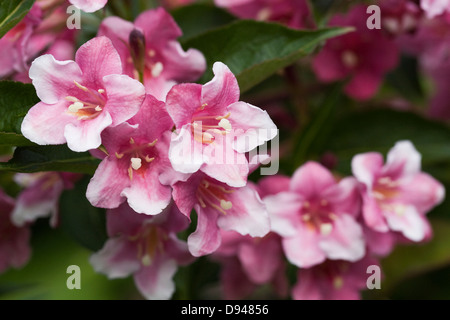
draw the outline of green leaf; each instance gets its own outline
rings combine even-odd
[[[91,177],[87,176],[76,184],[74,189],[65,191],[62,195],[60,201],[60,212],[61,228],[69,234],[76,241],[85,247],[91,250],[96,251],[102,248],[107,238],[105,210],[94,207],[89,202],[86,197],[86,190]]]
[[[262,81],[281,69],[292,64],[300,58],[312,53],[322,41],[349,32],[352,28],[332,28],[313,30],[296,30],[288,28],[280,24],[254,21],[250,20],[240,20],[224,26],[207,32],[182,43],[185,48],[196,48],[204,54],[207,61],[207,69],[200,82],[206,82],[212,78],[212,66],[216,61],[220,61],[227,65],[237,77],[241,91],[244,92]]]
[[[21,124],[24,117],[30,108],[40,101],[36,94],[35,88],[30,84],[24,84],[19,82],[7,81],[0,81],[0,114],[2,115],[0,118],[0,146],[10,145],[11,146],[21,146],[32,145],[34,144],[21,135]]]
[[[33,5],[35,1],[33,0],[2,0],[0,3],[0,38],[2,37],[11,29],[24,18]]]
[[[56,146],[42,146],[18,147],[15,151],[12,159],[5,163],[0,163],[0,171],[9,171],[30,173],[44,171],[61,171],[79,173],[85,173],[90,174],[94,173],[100,161],[92,156],[87,152],[73,152],[65,145],[58,145]]]
[[[183,32],[183,36],[179,38],[179,41],[185,41],[212,29],[228,24],[237,19],[235,17],[226,11],[211,4],[198,3],[186,6],[182,6],[173,10],[171,14]]]
[[[386,154],[398,140],[410,140],[422,155],[422,163],[425,171],[435,166],[444,165],[445,170],[449,170],[450,156],[450,129],[448,125],[440,122],[428,119],[421,115],[411,112],[386,109],[374,109],[372,110],[362,110],[345,114],[335,121],[333,128],[327,136],[327,141],[322,148],[322,152],[329,151],[335,153],[339,161],[338,170],[343,173],[350,173],[350,163],[353,156],[359,153],[374,151]]]

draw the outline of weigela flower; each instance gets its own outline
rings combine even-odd
[[[361,298],[361,291],[368,288],[366,283],[368,278],[367,269],[370,265],[379,267],[379,262],[370,256],[366,255],[363,259],[353,262],[338,260],[327,260],[321,264],[307,269],[299,269],[297,272],[297,282],[292,290],[292,298],[296,300],[357,300]]]
[[[69,0],[70,3],[74,5],[78,8],[84,11],[89,13],[97,11],[101,9],[107,4],[108,0]]]
[[[75,151],[85,151],[99,147],[101,143],[101,131],[110,126],[115,126],[129,119],[137,113],[145,96],[145,87],[136,80],[122,74],[122,67],[119,55],[108,38],[104,37],[97,37],[85,43],[77,51],[75,61],[59,61],[49,54],[41,56],[32,63],[29,74],[41,102],[32,107],[24,118],[21,129],[24,136],[33,142],[43,145],[48,144],[63,144],[67,142],[69,148]]]
[[[394,68],[398,63],[399,52],[395,42],[384,34],[383,30],[375,29],[369,29],[366,24],[367,22],[366,5],[359,5],[354,7],[346,14],[339,14],[332,17],[329,22],[329,26],[352,26],[356,28],[355,31],[328,40],[323,48],[313,60],[312,67],[319,80],[325,82],[330,82],[350,78],[343,91],[351,97],[360,100],[369,99],[375,95],[383,80],[386,73]]]
[[[160,213],[169,203],[171,198],[171,189],[169,185],[163,185],[160,180],[162,174],[169,180],[172,171],[168,157],[169,145],[173,123],[165,108],[164,102],[158,101],[152,95],[147,95],[139,112],[127,122],[115,127],[106,129],[102,135],[103,146],[108,155],[102,160],[88,186],[86,196],[93,206],[112,209],[117,207],[126,200],[134,211],[151,215]],[[97,150],[93,155],[102,155]]]
[[[173,198],[179,209],[187,217],[189,217],[193,208],[197,215],[197,226],[195,232],[188,236],[188,244],[190,252],[195,256],[200,256],[212,253],[220,246],[221,238],[220,229],[225,230],[232,230],[237,232],[242,235],[249,235],[252,237],[262,237],[269,232],[269,219],[264,205],[254,188],[250,185],[238,188],[233,188],[210,177],[203,173],[199,172],[192,175],[185,181],[179,181],[173,184]]]
[[[221,282],[223,286],[224,295],[225,299],[241,299],[245,298],[255,289],[259,286],[269,283],[273,286],[279,296],[286,296],[288,291],[288,282],[286,276],[286,266],[280,238],[278,235],[272,232],[263,237],[256,237],[244,236],[232,231],[221,231],[222,242],[219,248],[212,254],[211,258],[215,261],[220,263],[221,267]]]
[[[215,0],[216,6],[227,8],[230,12],[239,17],[245,19],[254,19],[262,21],[274,21],[282,23],[293,28],[300,28],[313,27],[314,25],[312,18],[311,11],[306,0]]]
[[[0,274],[11,267],[15,268],[19,268],[26,264],[30,258],[31,250],[30,245],[29,247],[30,233],[29,226],[18,227],[13,224],[11,220],[11,214],[14,208],[15,203],[13,199],[0,190]]]
[[[431,229],[425,215],[430,210],[444,199],[445,188],[429,174],[421,172],[421,156],[410,141],[400,141],[389,151],[385,165],[383,157],[380,153],[372,152],[356,155],[352,161],[352,170],[355,177],[361,183],[363,203],[362,212],[364,220],[367,226],[379,232],[395,231],[400,233],[409,240],[417,242],[423,240],[430,235]]]
[[[36,173],[17,173],[14,177],[14,181],[24,188],[17,197],[15,206],[11,218],[14,224],[20,227],[33,222],[39,218],[46,217],[50,217],[50,223],[54,228],[58,223],[58,206],[60,196],[64,190],[72,188],[74,183],[82,176],[78,174],[62,172],[40,172]]]
[[[328,170],[316,162],[308,162],[296,170],[290,182],[289,190],[280,192],[274,195],[265,196],[264,200],[270,217],[271,229],[282,237],[282,243],[286,256],[290,262],[299,267],[307,268],[321,263],[327,259],[336,260],[346,260],[354,262],[362,258],[365,253],[365,245],[362,228],[356,220],[360,209],[360,201],[356,180],[352,177],[344,178],[338,182]]]
[[[167,93],[175,83],[195,81],[202,75],[206,68],[206,61],[201,52],[195,49],[183,50],[180,44],[176,39],[182,35],[182,31],[168,12],[161,8],[145,11],[138,16],[134,23],[124,20],[118,17],[109,17],[103,20],[99,28],[98,35],[103,35],[109,37],[118,51],[124,67],[124,73],[136,79],[140,79],[140,72],[148,94],[151,94],[160,100],[165,100]],[[129,39],[133,31],[139,35],[140,39]]]
[[[177,210],[176,206],[171,205],[158,216],[149,216],[136,213],[126,203],[115,209],[107,211],[107,229],[109,237],[102,249],[91,256],[90,261],[96,271],[107,275],[109,279],[123,278],[133,275],[136,286],[146,299],[162,300],[171,298],[175,290],[173,279],[179,265],[187,265],[194,259],[189,253],[185,242],[176,238],[176,233],[185,229],[189,221]]]
[[[183,173],[192,173],[200,170],[211,177],[234,187],[245,186],[249,170],[249,165],[245,153],[274,138],[277,134],[277,129],[267,112],[247,103],[239,101],[240,92],[236,78],[226,65],[220,62],[216,62],[213,67],[215,76],[212,80],[204,85],[190,83],[175,85],[168,94],[166,99],[167,109],[175,124],[176,129],[171,142],[169,156],[174,169]]]
[[[42,21],[42,10],[36,5],[34,5],[26,16],[13,28],[6,33],[0,40],[0,77],[6,77],[15,73],[24,72],[28,70],[28,64],[27,60],[30,58],[28,50],[26,48],[27,43],[35,30]]]

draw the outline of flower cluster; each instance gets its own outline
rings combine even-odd
[[[85,153],[99,162],[85,190],[87,202],[106,213],[107,239],[102,248],[92,254],[89,261],[95,270],[111,279],[133,277],[137,289],[147,299],[170,299],[176,290],[175,275],[180,266],[187,266],[204,256],[220,266],[221,288],[225,299],[244,299],[263,285],[270,284],[279,297],[297,299],[359,299],[366,286],[368,266],[381,267],[380,260],[389,255],[398,244],[415,244],[429,241],[434,233],[426,215],[445,199],[444,185],[422,169],[422,156],[410,139],[399,139],[384,158],[382,153],[369,151],[353,154],[348,164],[350,175],[344,176],[324,160],[309,159],[296,166],[291,175],[280,173],[262,178],[251,176],[272,154],[254,154],[255,150],[277,139],[282,125],[289,130],[301,126],[276,104],[270,109],[271,102],[256,103],[243,98],[237,77],[223,61],[211,61],[195,48],[185,48],[179,41],[183,31],[168,10],[194,1],[161,1],[161,7],[144,11],[132,21],[112,14],[102,18],[96,34],[76,49],[76,31],[64,29],[66,7],[72,4],[86,12],[93,13],[107,6],[107,0],[38,0],[23,20],[0,39],[0,78],[32,83],[39,100],[24,116],[20,129],[24,137],[36,145],[65,145],[74,153]],[[351,26],[353,31],[330,39],[308,61],[308,67],[321,89],[331,82],[343,81],[345,96],[359,103],[370,100],[382,89],[386,76],[398,66],[404,53],[414,56],[423,70],[436,84],[437,90],[432,100],[429,116],[449,117],[448,94],[450,1],[379,0],[383,12],[381,29],[368,29],[366,5],[354,5],[346,12],[338,12],[327,21],[328,27]],[[71,188],[83,177],[78,173],[50,171],[31,173],[16,173],[13,181],[21,188],[14,199],[0,189],[0,272],[25,265],[31,254],[30,240],[31,226],[38,218],[49,217],[51,228],[59,227],[59,200],[62,193]],[[313,7],[307,0],[215,0],[213,4],[240,19],[251,19],[285,25],[293,31],[317,29]],[[199,80],[208,71],[212,71],[212,78],[201,84]],[[282,149],[281,157],[291,158],[290,150]],[[307,91],[302,89],[292,94],[296,99]]]

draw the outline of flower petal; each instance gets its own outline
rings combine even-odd
[[[107,275],[109,279],[124,278],[135,272],[140,268],[140,264],[137,258],[137,247],[123,238],[112,238],[107,240],[103,248],[91,256],[89,260],[95,271]]]
[[[86,196],[92,205],[98,207],[111,209],[116,208],[125,201],[125,198],[121,196],[123,189],[130,185],[130,181],[126,167],[120,165],[115,156],[107,156],[99,165],[87,188]]]
[[[94,89],[103,89],[103,77],[114,74],[122,74],[122,66],[119,54],[114,47],[110,39],[104,36],[99,37],[96,37],[88,41],[81,46],[76,53],[75,61],[79,66],[83,73],[83,83],[84,85]]]
[[[231,113],[229,120],[232,126],[232,133],[237,137],[233,144],[233,147],[237,152],[242,153],[248,152],[263,144],[267,141],[272,140],[278,133],[277,128],[266,111],[264,111],[259,108],[244,102],[237,102],[232,104],[228,107],[228,111]]]
[[[82,72],[79,66],[73,61],[57,61],[52,55],[46,54],[35,59],[32,64],[29,71],[29,77],[31,78],[37,94],[41,101],[48,104],[54,104],[68,96],[75,86],[73,81],[82,82]]]
[[[194,208],[197,213],[198,220],[197,221],[197,227],[195,232],[191,233],[188,239],[188,246],[189,250],[193,256],[198,257],[202,256],[207,255],[215,251],[220,245],[221,241],[221,237],[217,223],[218,213],[213,209],[206,208],[202,208],[198,205],[195,205]]]
[[[214,78],[203,86],[202,91],[202,104],[208,104],[206,108],[210,114],[225,115],[227,114],[227,107],[239,100],[240,90],[235,76],[225,64],[221,62],[215,62],[213,66]]]
[[[324,252],[329,259],[336,260],[345,260],[354,262],[361,259],[365,253],[365,243],[361,226],[349,215],[345,214],[340,216],[335,220],[334,220],[332,233],[322,237],[320,241],[319,246]]]
[[[108,98],[104,110],[110,114],[112,119],[112,126],[115,126],[128,120],[138,113],[145,98],[145,88],[140,82],[125,75],[109,75],[102,78]]]
[[[315,162],[309,161],[298,169],[295,172],[291,180],[290,190],[297,193],[301,194],[304,198],[309,199],[313,198],[318,195],[319,195],[328,188],[336,184],[336,182],[331,172],[324,167],[320,164]]]
[[[31,141],[40,145],[46,145],[50,144],[53,145],[66,143],[66,139],[64,135],[65,129],[68,124],[72,124],[78,122],[77,118],[66,112],[69,104],[68,101],[61,100],[56,103],[51,105],[40,102],[31,108],[26,115],[21,125],[21,131],[24,136]]]
[[[232,204],[232,208],[228,210],[226,215],[220,215],[217,221],[219,228],[226,230],[232,230],[244,235],[249,235],[253,237],[264,237],[270,230],[269,218],[264,204],[255,190],[249,186],[236,189],[233,193],[229,194],[229,200]]]
[[[111,125],[112,121],[111,117],[109,113],[103,110],[95,119],[87,120],[82,120],[75,124],[69,123],[65,128],[64,133],[64,137],[66,138],[68,147],[72,150],[78,152],[82,152],[98,148],[102,144],[101,135],[102,131],[106,128]]]

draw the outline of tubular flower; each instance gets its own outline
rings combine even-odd
[[[98,148],[101,144],[101,131],[110,126],[116,126],[129,119],[137,113],[145,96],[145,89],[141,83],[122,74],[122,68],[120,58],[110,40],[105,37],[97,37],[87,42],[77,51],[75,61],[57,61],[53,56],[48,54],[39,57],[32,64],[29,74],[41,102],[32,107],[24,118],[21,129],[24,136],[33,142],[43,145],[50,144],[63,144],[67,142],[69,149],[80,152]]]
[[[362,213],[366,225],[376,231],[381,232],[395,231],[400,233],[408,239],[416,242],[424,240],[432,232],[425,215],[430,210],[442,201],[446,190],[441,184],[428,174],[421,172],[421,156],[410,141],[400,141],[388,152],[386,163],[383,165],[383,155],[373,152],[356,155],[352,161],[352,170],[355,177],[361,183],[363,203]]]

